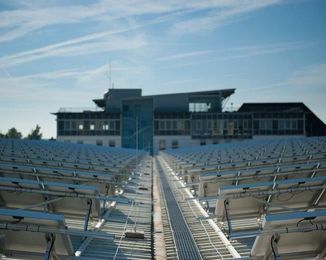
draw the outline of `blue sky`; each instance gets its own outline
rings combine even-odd
[[[326,0],[166,0],[162,1],[148,0],[109,0],[87,1],[0,0],[0,131],[5,132],[13,125],[26,135],[39,123],[45,137],[55,136],[55,117],[49,112],[56,112],[61,107],[93,107],[92,98],[100,98],[109,87],[108,73],[110,62],[112,79],[115,88],[143,88],[143,95],[163,93],[208,90],[224,88],[236,88],[236,92],[228,102],[227,106],[239,107],[243,102],[275,102],[279,101],[304,102],[325,122],[326,114]]]

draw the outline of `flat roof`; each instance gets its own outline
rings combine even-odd
[[[226,98],[231,95],[234,94],[235,90],[235,88],[231,88],[233,89],[225,89],[215,90],[201,91],[189,92],[171,93],[162,94],[152,95],[148,95],[137,97],[124,98],[123,100],[139,99],[146,98],[160,97],[164,96],[181,95],[213,95],[222,94],[222,98]]]

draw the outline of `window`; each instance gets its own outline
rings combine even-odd
[[[259,129],[259,121],[258,120],[254,120],[253,123],[254,129],[257,130]]]
[[[103,126],[102,127],[103,130],[109,130],[109,126],[107,122],[104,122]]]
[[[273,130],[277,130],[278,128],[278,120],[273,120]]]
[[[263,130],[271,130],[272,128],[272,120],[260,120],[260,129]]]
[[[207,129],[211,130],[212,128],[212,122],[213,121],[209,120],[207,122]]]
[[[169,130],[171,129],[171,121],[166,121],[166,129]]]
[[[114,130],[115,129],[114,125],[114,121],[110,121],[109,124],[109,130]]]
[[[286,121],[282,120],[279,120],[278,125],[278,126],[280,130],[284,130],[285,128],[285,123],[284,122]]]
[[[190,103],[189,104],[189,112],[207,112],[212,108],[211,103],[202,103],[198,102],[194,103],[192,102]]]
[[[193,103],[189,103],[189,112],[195,112],[195,104]]]
[[[197,130],[201,130],[201,121],[197,120],[196,123],[196,128]]]
[[[157,130],[159,129],[159,122],[160,121],[156,120],[154,122],[154,129]]]
[[[115,140],[109,140],[109,147],[115,147]]]
[[[162,121],[161,119],[160,123],[160,127],[161,131],[163,129],[165,129],[165,121]]]
[[[185,121],[183,120],[179,120],[181,121],[176,121],[177,123],[177,129],[184,130],[185,128]]]
[[[58,129],[60,130],[64,130],[64,122],[62,121],[58,121]]]
[[[83,124],[79,124],[78,128],[79,130],[83,130]]]
[[[248,121],[247,120],[243,120],[243,127],[244,129],[248,129]]]
[[[239,130],[241,130],[242,132],[243,128],[243,120],[240,119],[239,122],[239,128],[238,126]]]
[[[90,129],[91,131],[95,130],[95,124],[91,123],[90,125]]]
[[[173,125],[173,130],[174,130],[178,129],[177,125],[177,121],[172,121]]]
[[[279,125],[279,129],[282,130],[297,130],[299,125],[299,129],[300,127],[297,120],[285,119],[287,120],[280,120],[278,121]]]
[[[96,140],[96,145],[98,146],[102,146],[103,145],[103,141],[101,140]]]
[[[178,140],[172,140],[172,149],[174,149],[178,148]]]
[[[121,121],[117,120],[115,122],[115,128],[116,126],[115,130],[120,131],[120,122]]]
[[[227,134],[233,136],[234,134],[234,127],[235,129],[234,125],[234,121],[229,121],[228,123]]]
[[[166,144],[165,140],[159,140],[159,150],[165,150]]]
[[[219,135],[220,133],[220,125],[221,127],[220,122],[219,120],[214,120],[213,123],[213,134],[215,135]]]
[[[70,121],[65,121],[64,126],[65,131],[66,130],[70,130]]]
[[[90,122],[87,120],[85,120],[83,126],[84,130],[89,130],[90,128]]]

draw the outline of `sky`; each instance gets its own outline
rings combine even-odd
[[[326,0],[320,0],[118,0],[80,0],[76,1],[56,0],[0,0],[0,132],[4,133],[14,126],[26,136],[38,123],[45,138],[56,137],[56,123],[54,113],[62,107],[95,108],[92,99],[101,98],[110,86],[117,88],[143,88],[143,95],[235,88],[236,92],[225,105],[225,109],[238,108],[245,102],[303,102],[326,123]]]

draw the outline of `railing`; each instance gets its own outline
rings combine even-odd
[[[72,112],[70,113],[84,112],[88,111],[93,112],[103,111],[103,109],[98,107],[63,107],[61,108],[60,108],[58,112],[61,113],[67,113]]]

